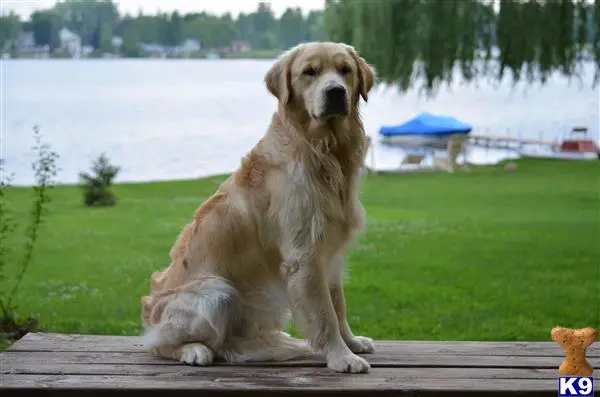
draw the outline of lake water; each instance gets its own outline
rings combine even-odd
[[[38,125],[43,136],[60,155],[58,182],[76,183],[78,172],[89,169],[92,160],[103,152],[122,169],[117,181],[142,181],[193,178],[232,171],[239,165],[240,159],[264,133],[276,104],[263,85],[263,77],[273,60],[2,60],[1,65],[1,157],[5,159],[7,171],[14,173],[14,184],[32,184],[33,126]],[[477,85],[463,85],[458,80],[451,90],[445,89],[432,99],[419,95],[417,88],[400,96],[393,88],[380,86],[373,90],[368,103],[362,105],[364,122],[368,133],[378,142],[377,130],[383,124],[401,123],[423,111],[452,115],[475,126],[474,132],[537,138],[552,140],[567,135],[573,126],[587,126],[595,140],[599,137],[599,89],[591,86],[593,65],[585,66],[583,82],[555,76],[545,85],[526,86],[522,84],[513,87],[510,81],[497,84],[481,81]],[[398,149],[377,145],[369,163],[374,159],[376,169],[397,166],[402,157]],[[475,151],[469,161],[489,162],[498,160],[489,152]]]

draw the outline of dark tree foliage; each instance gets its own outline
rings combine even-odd
[[[34,40],[37,45],[48,45],[50,49],[56,49],[59,45],[59,40],[58,33],[60,26],[60,17],[53,11],[36,11],[31,15],[31,19],[33,30]]]
[[[20,22],[19,16],[11,12],[10,14],[6,15],[0,16],[0,51],[6,51],[8,46],[11,44],[11,40],[17,37],[20,27],[21,23]]]
[[[424,89],[431,93],[442,83],[450,83],[458,70],[466,82],[485,76],[500,80],[509,72],[514,82],[525,80],[530,83],[537,81],[544,83],[550,74],[558,72],[570,77],[578,75],[582,63],[592,56],[597,70],[593,83],[598,82],[600,59],[599,10],[600,0],[503,0],[499,2],[492,0],[396,0],[376,1],[354,0],[326,0],[325,28],[330,39],[352,44],[376,67],[380,81],[397,85],[403,91],[409,88],[418,80],[424,81]]]

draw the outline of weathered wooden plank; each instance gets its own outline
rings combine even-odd
[[[476,391],[487,393],[502,391],[518,392],[527,391],[545,391],[557,394],[557,379],[508,379],[504,378],[468,379],[433,378],[425,374],[421,376],[403,376],[400,370],[393,373],[383,369],[375,369],[367,374],[331,374],[321,371],[317,376],[297,371],[290,371],[254,373],[245,374],[217,373],[202,376],[195,374],[188,376],[116,376],[94,375],[7,375],[3,377],[3,389],[20,388],[91,389],[102,388],[116,390],[123,389],[122,385],[127,384],[127,391],[138,390],[180,390],[191,389],[211,394],[216,391],[257,390],[265,392],[275,392],[276,396],[286,391],[291,392],[303,390],[318,391],[364,391],[375,392],[379,390],[394,391],[459,391],[463,392]]]
[[[563,358],[552,356],[468,356],[468,357],[450,354],[417,354],[413,353],[401,354],[395,354],[383,351],[378,352],[364,356],[373,367],[495,367],[518,368],[558,368]],[[22,364],[52,364],[56,365],[69,364],[77,364],[82,365],[95,364],[161,365],[171,365],[178,366],[183,365],[175,360],[164,359],[147,353],[101,352],[58,352],[8,351],[0,354],[0,363],[18,362]],[[248,362],[243,366],[280,367],[325,367],[325,360],[318,355],[312,358],[293,360],[281,362]],[[600,368],[600,357],[587,359],[593,367]],[[231,364],[220,362],[214,364],[220,366],[231,366]]]
[[[515,342],[433,341],[429,342],[413,341],[375,341],[377,351],[386,352],[391,355],[398,356],[405,354],[438,354],[504,356],[546,356],[563,357],[563,350],[554,342]],[[9,351],[74,351],[103,352],[107,351],[118,352],[144,352],[139,337],[131,336],[66,335],[58,334],[29,333],[6,350]],[[600,358],[600,343],[594,343],[588,350],[588,358]]]
[[[524,389],[499,391],[457,390],[423,390],[401,389],[355,390],[316,390],[311,388],[275,390],[253,389],[219,389],[206,392],[195,389],[139,389],[133,390],[111,389],[98,389],[85,389],[85,397],[190,397],[207,396],[226,397],[279,397],[284,396],[307,397],[446,397],[553,397],[557,395],[557,391]],[[52,397],[82,397],[82,389],[73,388],[69,389],[40,388],[18,390],[8,389],[4,392],[3,397],[21,396]]]
[[[161,365],[85,364],[72,364],[24,363],[11,361],[3,364],[1,370],[4,379],[14,375],[93,375],[152,376],[171,379],[194,376],[209,378],[231,377],[236,378],[305,376],[317,381],[322,378],[326,380],[333,376],[340,376],[332,371],[311,367],[292,368],[278,367],[218,367],[214,366],[204,367]],[[412,368],[378,368],[377,375],[387,378],[398,377],[403,379],[425,377],[432,379],[556,379],[558,375],[557,369],[505,368]]]
[[[341,395],[345,397],[358,395],[421,396],[555,396],[557,392],[557,368],[564,356],[560,347],[554,342],[464,342],[376,341],[376,354],[365,355],[373,367],[369,374],[338,374],[326,369],[324,360],[320,357],[276,363],[247,363],[241,366],[233,366],[222,363],[209,367],[189,367],[172,360],[159,359],[143,350],[139,337],[44,334],[29,334],[0,355],[0,394],[4,397],[26,392],[39,396],[77,396],[85,393],[86,397],[95,396],[125,397],[136,396],[197,396],[202,394],[226,396],[265,396],[292,395],[296,396]],[[588,359],[595,368],[600,367],[600,347],[595,343],[588,351]],[[594,388],[600,390],[597,379]]]

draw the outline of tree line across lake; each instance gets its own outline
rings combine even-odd
[[[47,45],[51,51],[59,47],[59,30],[64,27],[80,36],[82,45],[87,45],[99,52],[114,52],[112,39],[114,36],[122,38],[122,55],[135,57],[141,55],[139,43],[150,43],[170,47],[178,46],[188,39],[197,39],[205,49],[227,48],[235,41],[247,41],[251,48],[259,50],[272,49],[285,49],[303,41],[324,40],[323,11],[313,11],[305,15],[300,8],[289,8],[277,19],[267,2],[260,2],[255,12],[245,14],[243,13],[234,18],[230,13],[218,16],[204,12],[182,14],[178,12],[149,14],[121,15],[116,4],[111,0],[67,0],[55,4],[52,8],[35,11],[28,20],[21,20],[17,14],[11,14],[0,17],[0,50],[6,50],[13,43],[21,31],[33,32],[36,45]]]

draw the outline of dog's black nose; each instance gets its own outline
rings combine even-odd
[[[340,86],[332,86],[327,89],[326,92],[327,101],[332,102],[345,101],[345,99],[346,91],[344,87]]]
[[[334,85],[326,89],[325,94],[326,99],[325,110],[325,115],[344,115],[348,113],[348,106],[346,98],[346,89],[342,86],[338,85]]]

